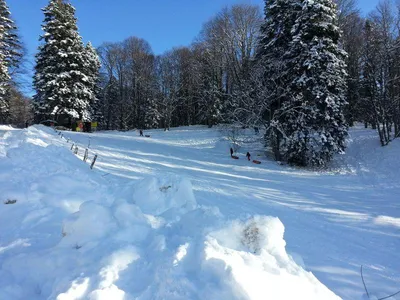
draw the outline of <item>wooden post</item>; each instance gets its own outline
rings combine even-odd
[[[97,159],[97,155],[95,155],[91,164],[90,168],[93,169],[94,166]]]
[[[70,150],[72,151],[75,145],[73,142]]]
[[[85,149],[85,153],[83,159],[84,162],[86,162],[88,157],[88,149]]]

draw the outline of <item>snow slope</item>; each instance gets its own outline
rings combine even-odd
[[[83,149],[90,142],[90,159],[95,153],[99,155],[94,172],[70,153],[70,145],[44,127],[34,127],[27,130],[0,133],[0,188],[3,199],[18,199],[17,204],[0,206],[0,225],[4,229],[0,241],[0,299],[80,299],[116,299],[125,294],[126,299],[328,299],[336,297],[324,285],[344,299],[361,299],[365,293],[360,276],[360,266],[364,265],[364,277],[370,293],[379,297],[387,296],[400,288],[400,264],[398,253],[400,246],[400,156],[400,141],[395,141],[386,148],[380,148],[375,132],[358,128],[351,132],[352,140],[347,154],[338,158],[331,170],[323,173],[289,168],[264,160],[261,165],[254,165],[244,160],[244,153],[253,149],[251,144],[241,150],[239,162],[229,158],[229,144],[222,140],[218,130],[195,126],[173,129],[170,133],[157,130],[146,132],[151,138],[140,138],[137,132],[101,132],[90,135],[70,132],[64,134],[79,145],[81,158]]]
[[[176,174],[162,173],[136,181],[121,179],[114,175],[110,181],[98,170],[91,171],[89,166],[73,155],[67,142],[48,128],[39,126],[20,131],[3,131],[0,147],[0,225],[2,229],[0,241],[0,299],[258,299],[292,299],[300,296],[310,299],[339,299],[336,295],[318,281],[313,274],[305,270],[285,251],[284,226],[278,218],[257,215],[241,220],[233,220],[224,216],[217,207],[198,205],[191,181]],[[70,135],[77,140],[88,137]]]

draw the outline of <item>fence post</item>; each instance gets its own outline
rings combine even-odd
[[[91,164],[90,168],[93,169],[95,163],[97,159],[97,155],[95,155]]]
[[[75,146],[74,154],[78,154],[78,148],[79,147]]]
[[[72,151],[75,145],[73,142],[70,150]]]
[[[88,149],[85,149],[85,153],[83,159],[84,162],[86,162],[88,157]]]

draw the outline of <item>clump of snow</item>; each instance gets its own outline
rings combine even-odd
[[[191,184],[189,180],[180,177],[176,175],[164,175],[162,176],[145,179],[135,187],[133,198],[135,204],[139,206],[144,213],[148,214],[159,215],[163,214],[178,215],[193,210],[196,206],[196,201],[193,193]]]
[[[114,232],[118,229],[108,208],[100,204],[92,202],[84,202],[80,207],[78,212],[74,213],[64,221],[62,232],[64,237],[61,242],[70,246],[77,245],[77,247],[81,247],[92,241],[97,241],[105,237],[112,232]]]
[[[113,186],[96,170],[92,170],[69,150],[69,145],[49,129],[40,126],[8,133],[3,145],[4,156],[0,158],[0,195],[19,200],[15,205],[2,205],[0,211],[0,226],[3,230],[0,245],[0,299],[230,299],[289,299],[296,298],[319,299],[337,299],[335,295],[312,275],[294,262],[285,250],[284,227],[279,219],[262,216],[253,217],[246,221],[229,221],[216,207],[198,206],[189,180],[176,175],[160,174],[123,189],[119,186]]]
[[[236,290],[241,296],[236,299],[294,299],[300,297],[306,299],[340,299],[319,282],[312,273],[306,271],[295,263],[285,250],[284,227],[280,220],[276,218],[260,216],[256,216],[245,222],[234,221],[226,228],[209,234],[206,240],[204,267],[210,270],[223,280],[223,284],[229,290]]]

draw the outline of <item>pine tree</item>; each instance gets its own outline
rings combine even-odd
[[[11,78],[10,74],[12,74],[14,69],[18,68],[22,57],[22,47],[17,32],[17,28],[11,17],[11,14],[5,0],[0,0],[0,122],[6,122],[9,116],[9,101],[7,95]]]
[[[15,23],[11,17],[10,11],[5,1],[6,0],[0,0],[0,26],[3,26],[3,35],[1,38],[1,43],[0,50],[3,54],[10,74],[14,73],[14,69],[16,69],[20,66],[23,55],[23,47],[20,39],[18,35],[18,29]]]
[[[261,77],[260,81],[267,91],[269,98],[263,100],[268,103],[262,106],[267,107],[265,114],[266,121],[269,125],[265,136],[266,144],[273,150],[276,160],[281,160],[281,144],[283,144],[284,136],[281,126],[283,115],[280,111],[283,104],[289,97],[287,90],[289,69],[285,62],[284,55],[291,41],[291,29],[297,16],[296,5],[296,0],[265,0],[265,21],[262,25],[256,57],[258,67],[261,71]]]
[[[7,86],[10,79],[8,72],[8,68],[6,62],[6,55],[4,55],[3,51],[0,51],[0,123],[4,123],[7,119],[9,112],[9,103],[7,100],[6,96]],[[5,32],[4,27],[5,26],[0,25],[0,46],[2,46],[4,33]]]
[[[343,112],[346,102],[346,66],[344,60],[347,54],[338,47],[340,31],[337,25],[337,17],[336,7],[332,0],[302,0],[301,5],[301,11],[291,31],[293,37],[285,56],[289,62],[291,81],[289,87],[291,98],[282,108],[285,117],[284,130],[286,138],[285,155],[288,162],[300,165],[324,165],[331,159],[334,153],[342,153],[345,148],[345,141],[347,134],[347,126],[344,119]]]
[[[51,0],[48,6],[43,9],[45,17],[43,28],[44,33],[41,39],[44,43],[39,48],[39,52],[36,57],[36,62],[34,84],[36,91],[34,98],[37,108],[36,113],[42,115],[49,116],[53,116],[57,119],[60,114],[67,115],[71,122],[71,118],[87,120],[92,92],[88,87],[90,80],[86,74],[85,68],[88,66],[86,51],[76,25],[75,10],[72,5],[61,0]]]

